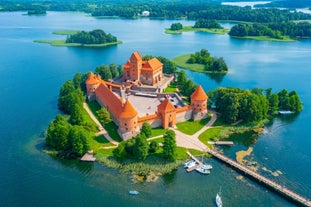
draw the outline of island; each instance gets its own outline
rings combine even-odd
[[[36,40],[33,42],[42,43],[47,43],[53,46],[72,46],[93,47],[104,47],[112,45],[120,44],[123,42],[119,40],[117,40],[117,38],[109,33],[108,34],[103,31],[104,30],[97,29],[89,32],[85,31],[67,30],[61,30],[53,32],[53,34],[62,35],[67,35],[67,36],[66,40]]]
[[[172,59],[172,62],[176,64],[179,67],[187,69],[198,72],[211,73],[220,73],[224,74],[228,72],[228,67],[223,58],[213,57],[210,55],[209,51],[205,49],[200,49],[202,50],[193,54],[187,54],[176,57]]]
[[[170,34],[180,34],[184,32],[206,32],[216,34],[227,34],[229,31],[229,29],[227,29],[223,28],[216,20],[199,19],[201,20],[196,21],[194,26],[184,26],[180,23],[173,23],[170,28],[166,28],[165,31],[165,33]]]
[[[156,57],[148,56],[142,57],[139,52],[134,52],[122,67],[114,64],[97,66],[95,72],[89,72],[85,74],[77,73],[72,80],[66,81],[59,91],[58,108],[66,115],[57,115],[48,128],[46,134],[46,152],[52,155],[68,159],[76,159],[84,154],[96,156],[89,160],[102,162],[109,167],[120,169],[121,172],[131,173],[146,180],[153,176],[168,173],[180,166],[187,157],[186,152],[190,151],[194,155],[202,155],[201,150],[211,146],[208,142],[228,139],[231,135],[247,133],[247,142],[252,143],[257,139],[248,134],[258,134],[262,132],[262,128],[267,121],[278,115],[278,110],[289,110],[294,114],[302,110],[302,104],[298,95],[295,91],[288,92],[285,88],[277,93],[272,93],[272,88],[264,90],[257,88],[251,90],[243,90],[236,88],[219,88],[206,93],[200,85],[196,85],[187,78],[183,69],[177,72],[175,66],[166,59],[165,63],[171,67],[170,74],[163,74],[163,63]],[[209,129],[213,125],[218,127]]]
[[[250,23],[238,24],[232,27],[229,33],[231,37],[247,39],[261,40],[270,41],[275,41],[290,42],[305,38],[311,38],[311,24],[308,22],[302,21],[304,22],[293,22],[271,23],[265,23],[267,24],[259,23]]]

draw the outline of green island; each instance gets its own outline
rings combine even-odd
[[[97,160],[108,167],[119,169],[122,173],[132,173],[134,181],[151,182],[156,180],[158,176],[168,173],[182,165],[189,156],[185,153],[189,151],[196,156],[202,155],[202,146],[211,147],[209,141],[230,140],[237,142],[242,142],[245,146],[250,146],[255,143],[258,136],[263,130],[263,126],[279,114],[279,110],[287,110],[292,113],[296,113],[302,110],[302,104],[296,91],[289,92],[285,89],[273,94],[271,87],[265,90],[257,88],[250,90],[244,90],[237,88],[219,88],[209,91],[206,96],[202,88],[189,80],[183,69],[177,72],[175,64],[164,57],[167,73],[174,73],[178,77],[166,88],[170,93],[165,92],[164,97],[173,98],[172,91],[178,91],[183,100],[192,101],[195,96],[206,97],[203,106],[210,108],[214,105],[214,110],[209,110],[205,117],[195,120],[191,119],[176,123],[176,128],[153,127],[147,122],[143,123],[139,132],[130,138],[124,139],[124,134],[120,135],[120,128],[114,123],[114,119],[107,107],[103,107],[95,100],[85,102],[85,97],[92,95],[93,87],[102,82],[101,90],[109,84],[112,87],[120,87],[108,80],[116,79],[121,80],[126,73],[127,64],[123,68],[114,64],[97,66],[94,74],[90,72],[83,74],[77,73],[72,80],[67,80],[59,91],[58,108],[65,114],[56,116],[49,126],[46,133],[46,142],[45,153],[67,159],[77,159],[90,150]],[[128,117],[133,115],[133,107],[126,101],[123,107],[130,110],[120,117]],[[184,136],[197,137],[195,146],[185,142]],[[144,56],[144,61],[155,60],[153,56]],[[146,96],[144,100],[152,99],[152,96],[140,94]],[[168,99],[161,104],[169,104]],[[136,55],[140,53],[134,52],[132,58]]]
[[[232,27],[229,33],[231,37],[247,39],[261,40],[268,41],[272,41],[289,42],[296,41],[303,38],[311,38],[311,23],[303,21],[302,22],[298,22],[266,23],[241,23],[236,25]]]
[[[229,31],[229,29],[223,28],[225,29],[210,28],[212,29],[204,28],[195,28],[192,26],[183,26],[183,28],[179,30],[172,30],[169,28],[165,28],[165,33],[170,34],[180,34],[184,32],[206,32],[216,34],[227,34]]]
[[[227,73],[228,69],[228,67],[223,58],[221,56],[220,58],[214,57],[211,56],[208,50],[204,49],[200,49],[202,50],[193,54],[187,54],[178,56],[172,59],[172,62],[176,64],[177,66],[182,68],[187,69],[198,72],[211,73],[219,73],[223,74]]]
[[[229,31],[229,29],[226,29],[222,27],[221,26],[216,20],[210,20],[202,19],[197,21],[196,21],[194,26],[184,26],[180,23],[173,23],[170,28],[166,28],[165,31],[165,33],[170,34],[180,34],[183,32],[206,32],[216,34],[227,34]]]
[[[47,43],[53,46],[66,46],[71,47],[69,46],[90,47],[104,47],[112,45],[120,44],[123,42],[119,40],[118,41],[116,37],[110,34],[107,34],[102,30],[97,29],[89,32],[76,30],[62,30],[54,31],[53,34],[60,35],[67,35],[67,38],[64,40],[34,40],[34,42],[41,43]]]

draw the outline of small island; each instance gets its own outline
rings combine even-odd
[[[311,38],[311,24],[308,22],[284,22],[282,23],[265,23],[267,24],[261,23],[241,23],[233,26],[228,34],[232,37],[237,38],[249,39],[260,40],[270,41],[291,42],[305,38]]]
[[[203,19],[196,21],[196,22],[194,26],[184,26],[180,23],[173,23],[170,28],[166,28],[165,31],[165,33],[170,34],[180,34],[184,32],[206,32],[216,34],[227,34],[229,31],[229,29],[226,29],[221,26],[216,20],[210,20]]]
[[[67,35],[67,36],[66,40],[36,40],[33,42],[42,43],[47,43],[53,46],[72,46],[93,47],[105,47],[111,45],[121,44],[123,42],[118,40],[117,39],[117,38],[109,33],[108,34],[103,31],[104,30],[97,29],[89,32],[85,31],[67,30],[62,30],[53,32],[53,34],[62,35]]]
[[[202,149],[212,146],[208,142],[228,139],[232,134],[246,134],[246,143],[252,143],[256,141],[256,136],[249,136],[249,133],[257,135],[262,132],[262,126],[277,115],[279,110],[290,110],[293,114],[302,110],[302,106],[298,94],[294,91],[289,92],[285,89],[277,93],[272,93],[272,88],[264,90],[257,88],[251,90],[242,90],[238,88],[219,88],[206,93],[201,86],[196,85],[188,79],[183,69],[177,72],[174,63],[163,57],[142,56],[135,51],[122,67],[114,64],[97,66],[95,72],[89,72],[85,74],[77,73],[72,80],[66,81],[59,91],[58,108],[66,115],[57,115],[48,128],[46,134],[46,152],[54,156],[73,159],[80,158],[83,154],[94,155],[91,160],[104,163],[107,167],[116,168],[125,173],[132,173],[136,180],[151,182],[159,175],[168,173],[177,168],[188,158],[186,152],[190,151],[193,155],[202,155]],[[164,75],[163,71],[170,73]],[[213,125],[218,127],[209,128]]]
[[[172,61],[173,62],[179,67],[191,70],[198,72],[213,73],[223,73],[223,74],[227,73],[228,69],[228,67],[223,58],[213,57],[210,55],[209,51],[205,49],[201,49],[201,51],[190,54],[183,55],[173,58]]]

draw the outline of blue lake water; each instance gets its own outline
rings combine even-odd
[[[49,123],[59,112],[57,108],[57,100],[60,87],[67,79],[71,79],[75,73],[94,70],[97,65],[114,63],[124,64],[133,51],[139,51],[143,55],[159,55],[169,58],[206,48],[214,56],[223,57],[229,66],[229,73],[223,77],[210,77],[204,74],[186,71],[187,76],[196,83],[202,85],[206,91],[222,86],[231,86],[246,89],[272,87],[276,92],[282,89],[295,90],[299,93],[304,104],[304,110],[296,116],[280,117],[267,125],[264,134],[260,135],[255,143],[251,145],[254,149],[248,160],[257,162],[261,173],[311,199],[311,137],[309,132],[311,124],[311,57],[311,39],[291,43],[269,42],[233,39],[226,35],[217,35],[205,33],[186,33],[179,35],[166,35],[163,30],[176,21],[140,19],[136,20],[112,19],[96,19],[80,13],[49,12],[47,16],[26,16],[19,12],[13,13],[0,13],[0,93],[1,97],[0,136],[0,190],[0,206],[148,206],[215,206],[214,198],[221,185],[224,206],[295,206],[274,193],[246,178],[237,179],[237,172],[213,159],[208,160],[214,167],[210,175],[205,176],[195,173],[188,174],[181,168],[169,175],[164,176],[154,183],[133,183],[130,176],[108,168],[99,163],[91,164],[53,159],[41,151],[44,133]],[[103,48],[55,47],[45,44],[33,43],[34,39],[63,39],[63,36],[53,35],[52,31],[66,29],[90,30],[99,28],[118,37],[124,44]],[[221,149],[230,157],[235,158],[235,152],[248,149],[245,145],[237,143],[234,147]],[[141,192],[139,196],[132,197],[127,194],[129,189],[136,189]],[[194,21],[177,21],[184,25],[193,25]],[[271,173],[278,170],[283,173],[275,178]]]

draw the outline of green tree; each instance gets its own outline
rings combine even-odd
[[[270,113],[275,114],[276,114],[278,110],[279,102],[278,96],[277,94],[273,94],[269,96],[269,105]]]
[[[68,104],[67,96],[71,93],[75,91],[75,87],[73,82],[71,80],[67,80],[61,88],[59,94],[58,104],[58,108],[66,113],[70,113],[69,112],[67,109]]]
[[[155,153],[159,148],[159,146],[157,142],[155,141],[151,141],[149,145],[149,153]]]
[[[134,157],[139,160],[145,160],[148,155],[149,147],[148,143],[144,135],[140,134],[135,137],[134,153]]]
[[[74,76],[73,81],[73,82],[75,89],[81,89],[82,81],[83,81],[82,78],[82,74],[80,73],[78,73]]]
[[[67,150],[69,146],[68,139],[68,135],[70,130],[70,126],[64,118],[63,116],[59,115],[57,115],[54,121],[50,123],[46,134],[46,142],[47,146],[51,147],[57,150]]]
[[[89,149],[89,147],[87,141],[90,135],[89,134],[85,129],[81,126],[76,125],[71,128],[69,135],[69,142],[71,146],[71,151],[78,156],[80,156],[87,152]]]
[[[58,101],[58,105],[59,109],[66,113],[70,114],[72,111],[75,104],[81,105],[81,107],[84,100],[83,92],[78,88],[79,89],[75,89],[74,83],[70,80],[67,80],[64,85],[61,87]]]
[[[176,31],[177,30],[181,30],[183,27],[184,26],[180,23],[173,23],[170,28],[172,30]]]
[[[152,129],[150,124],[148,122],[144,122],[141,129],[141,133],[147,138],[148,138],[150,137],[152,133]]]
[[[125,148],[125,144],[126,143],[122,142],[118,145],[118,147],[113,150],[113,154],[116,158],[121,160],[125,158],[127,154]]]
[[[175,137],[176,136],[174,131],[170,130],[168,130],[164,135],[163,149],[163,153],[164,157],[170,160],[175,161],[177,156],[176,150],[177,152],[177,147]]]
[[[187,82],[187,78],[186,74],[184,70],[180,70],[178,73],[177,80],[177,84],[179,88],[182,88],[185,83]]]
[[[104,124],[106,124],[110,122],[111,120],[110,114],[108,110],[107,109],[103,107],[104,108],[102,108],[96,112],[99,118],[99,121]]]
[[[290,106],[289,97],[288,91],[285,89],[282,90],[277,94],[279,99],[279,108],[285,110],[290,110]]]
[[[74,106],[70,115],[69,122],[73,125],[82,125],[84,122],[83,110],[81,106],[77,104],[74,104]]]
[[[290,110],[296,112],[301,111],[303,107],[299,97],[296,91],[291,91],[289,94],[289,98]]]

